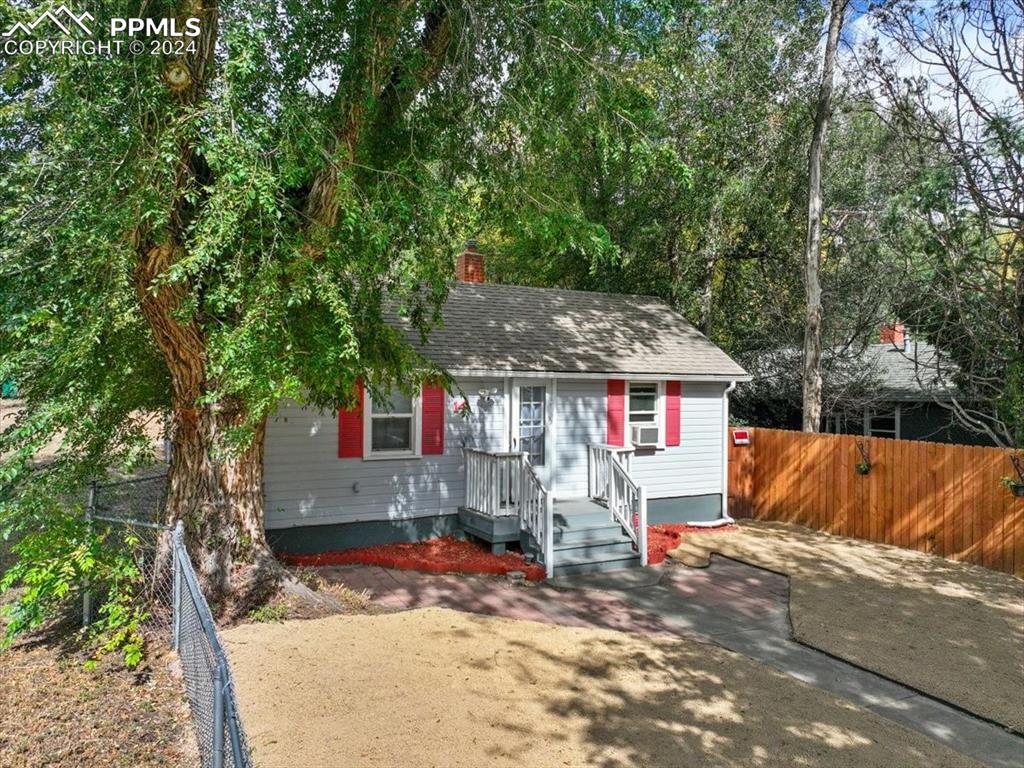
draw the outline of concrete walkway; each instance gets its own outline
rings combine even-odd
[[[1024,739],[951,706],[792,640],[788,613],[789,587],[787,577],[714,555],[709,569],[694,569],[673,565],[650,569],[559,578],[539,586],[513,584],[490,577],[439,575],[366,567],[324,568],[324,575],[357,590],[368,589],[377,605],[399,610],[435,606],[475,613],[571,626],[603,628],[656,636],[678,637],[712,643],[757,660],[799,680],[837,695],[995,768],[1024,768]]]

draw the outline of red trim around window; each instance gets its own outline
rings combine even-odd
[[[422,455],[428,455],[444,454],[445,408],[446,393],[444,388],[425,385],[422,391],[421,409],[422,421]]]

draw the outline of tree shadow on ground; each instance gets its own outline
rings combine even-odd
[[[603,768],[634,766],[967,766],[975,764],[923,736],[726,650],[687,641],[645,638],[622,633],[507,620],[440,609],[425,609],[387,615],[336,617],[313,621],[239,627],[224,634],[231,653],[244,720],[266,765],[299,764],[366,766],[599,766]]]
[[[895,547],[824,534],[791,524],[744,521],[738,533],[684,536],[683,544],[669,556],[691,565],[705,565],[712,552],[790,576],[790,615],[795,637],[805,643],[1024,732],[1024,710],[1019,693],[1024,687],[1024,582],[1006,574]]]

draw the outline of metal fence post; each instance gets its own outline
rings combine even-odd
[[[224,666],[222,660],[218,660],[214,680],[214,714],[212,748],[212,762],[213,768],[223,768],[224,746]]]
[[[182,580],[179,548],[182,531],[182,521],[179,520],[171,534],[172,540],[171,550],[173,569],[172,612],[173,629],[172,634],[172,647],[175,652],[179,650],[181,627]]]
[[[92,522],[95,509],[97,489],[97,485],[96,481],[92,481],[89,486],[85,517],[87,533],[90,537],[93,531],[93,526]],[[84,583],[83,602],[83,628],[87,628],[91,624],[92,604],[92,596],[89,586],[89,581],[87,577]]]
[[[227,663],[225,659],[223,666],[225,673],[225,683],[224,690],[225,710],[231,747],[234,768],[244,768],[246,764],[243,760],[239,725],[234,706],[233,684],[229,680],[227,672]]]

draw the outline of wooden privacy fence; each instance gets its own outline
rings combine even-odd
[[[729,507],[731,516],[796,523],[831,533],[899,546],[1024,576],[1024,498],[1014,497],[1000,478],[1018,478],[1011,460],[1013,450],[845,435],[817,434],[759,428],[750,430],[750,445],[738,446],[729,440]],[[864,475],[856,470],[866,457],[871,469]]]

